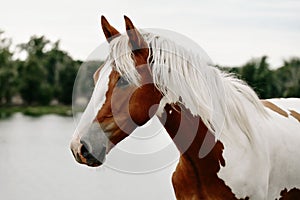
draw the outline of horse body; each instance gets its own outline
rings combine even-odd
[[[135,128],[144,124],[156,114],[173,140],[181,154],[180,160],[172,177],[172,181],[177,199],[272,199],[291,196],[300,197],[298,189],[287,191],[296,188],[300,188],[300,152],[298,148],[300,144],[300,125],[298,115],[300,104],[295,108],[288,107],[280,109],[276,108],[276,100],[265,101],[261,102],[253,90],[241,81],[227,74],[212,66],[211,61],[202,55],[196,55],[170,41],[150,33],[140,33],[133,25],[129,18],[125,17],[127,35],[122,35],[102,17],[102,27],[105,35],[110,45],[110,55],[103,68],[98,70],[94,75],[96,86],[90,102],[80,122],[70,147],[77,161],[92,166],[100,166],[104,161],[105,155],[119,142],[128,136]],[[94,124],[100,124],[98,132],[93,129]]]

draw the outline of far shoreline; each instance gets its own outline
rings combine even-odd
[[[56,105],[42,106],[38,105],[30,106],[20,105],[22,106],[6,106],[4,107],[0,106],[0,120],[9,118],[10,117],[16,113],[21,113],[27,116],[36,117],[42,116],[44,115],[53,114],[61,116],[71,117],[72,115],[72,106],[70,105]]]

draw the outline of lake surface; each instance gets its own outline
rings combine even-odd
[[[108,199],[116,200],[123,199],[175,199],[174,193],[171,183],[171,175],[175,168],[178,156],[176,149],[161,126],[155,121],[138,130],[119,145],[107,156],[106,164],[98,168],[90,168],[76,163],[71,153],[69,145],[75,126],[73,118],[63,117],[53,115],[49,115],[37,118],[28,117],[20,114],[15,114],[12,118],[0,121],[0,199],[11,200],[51,200],[55,199],[59,200]]]

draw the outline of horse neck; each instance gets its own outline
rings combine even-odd
[[[191,161],[195,164],[202,164],[201,168],[207,164],[209,164],[204,162],[209,160],[218,163],[222,161],[222,156],[223,146],[221,142],[216,142],[215,137],[208,129],[202,121],[200,117],[192,115],[188,109],[183,106],[166,104],[165,111],[160,119],[163,123],[165,128],[174,142],[181,154],[181,156]],[[204,151],[208,153],[204,158],[200,158]]]
[[[186,197],[186,194],[193,194],[188,198],[202,199],[218,195],[225,195],[230,199],[234,199],[234,194],[232,194],[230,189],[225,185],[224,181],[218,178],[217,174],[220,169],[220,165],[225,166],[225,162],[222,155],[223,149],[223,144],[219,141],[215,141],[215,137],[208,129],[201,120],[201,118],[193,116],[184,106],[172,105],[167,104],[165,107],[165,111],[160,118],[161,121],[180,152],[181,156],[172,180],[177,198]],[[203,157],[200,156],[202,151],[207,152],[207,155]],[[222,194],[218,194],[217,191],[222,192]]]

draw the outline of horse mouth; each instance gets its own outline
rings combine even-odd
[[[88,159],[84,157],[77,153],[77,154],[78,155],[74,156],[77,162],[83,165],[86,165],[90,167],[98,167],[102,165],[104,163],[100,161],[93,156],[90,155],[89,154]]]

